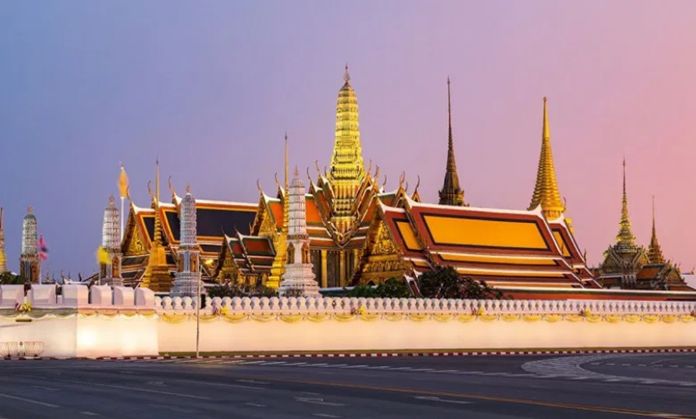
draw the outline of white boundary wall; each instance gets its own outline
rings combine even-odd
[[[151,290],[122,287],[95,286],[90,289],[83,285],[67,285],[62,287],[62,295],[56,295],[56,285],[34,285],[25,298],[22,285],[16,286],[2,285],[0,289],[0,356],[33,355],[64,358],[75,357],[158,355],[157,323],[158,317],[154,309],[154,294]],[[17,304],[26,303],[31,306],[31,311],[21,312]]]
[[[552,301],[544,300],[456,300],[326,298],[214,298],[201,311],[201,352],[376,351],[414,350],[423,351],[555,349],[696,347],[696,302],[669,302],[601,300]],[[68,285],[63,287],[60,296],[53,285],[34,285],[25,297],[22,286],[0,286],[0,357],[22,346],[29,356],[32,351],[50,357],[151,356],[164,352],[194,352],[196,323],[194,300],[190,298],[155,297],[151,290],[122,287]],[[31,303],[31,311],[25,312],[15,305],[20,302]]]
[[[399,350],[542,349],[577,348],[629,348],[696,347],[696,302],[608,301],[596,300],[559,301],[537,300],[438,300],[420,299],[294,298],[217,298],[201,312],[201,351],[210,352]],[[160,318],[158,329],[161,352],[192,352],[195,348],[195,310],[191,298],[156,298]]]

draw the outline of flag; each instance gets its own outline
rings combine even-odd
[[[105,248],[101,246],[100,246],[97,251],[97,260],[98,264],[109,264],[110,260],[109,254]]]
[[[121,165],[119,179],[118,183],[120,196],[121,198],[125,198],[129,197],[129,182],[127,174],[123,165]]]
[[[48,249],[43,235],[42,234],[39,238],[37,245],[38,249],[38,255],[40,259],[40,260],[44,261],[48,259]]]

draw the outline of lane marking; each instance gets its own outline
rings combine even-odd
[[[80,414],[90,416],[99,416],[99,414],[95,413],[96,412],[86,411],[81,411]]]
[[[437,402],[445,403],[458,404],[472,404],[472,402],[460,400],[443,399],[439,397],[435,396],[415,396],[414,399],[421,400]]]
[[[263,408],[267,406],[266,405],[252,402],[245,402],[244,404],[248,406],[255,407]]]
[[[41,401],[12,395],[4,393],[0,393],[0,397],[21,401],[46,407],[54,408],[61,407],[58,405]]]
[[[372,391],[379,391],[403,394],[418,395],[491,401],[506,403],[545,407],[581,411],[629,415],[645,417],[654,417],[658,415],[671,415],[684,419],[696,419],[696,415],[681,414],[624,408],[614,407],[608,407],[596,405],[556,402],[552,402],[497,396],[490,396],[478,394],[423,390],[424,389],[392,387],[386,387],[362,384],[339,383],[333,382],[310,380],[272,379],[267,380],[272,382],[296,384]]]
[[[339,407],[346,406],[342,403],[324,401],[324,398],[320,397],[295,397],[294,399],[299,402],[320,405],[324,406]]]
[[[237,382],[250,384],[254,384],[265,385],[270,384],[267,382],[250,379],[238,379]]]
[[[340,418],[340,416],[330,414],[322,413],[313,413],[312,416],[328,418]]]
[[[73,384],[92,386],[92,385],[110,388],[120,389],[132,391],[140,391],[148,393],[159,394],[180,397],[195,399],[200,400],[213,400],[209,397],[203,396],[199,396],[188,394],[143,388],[128,386],[124,386],[118,385],[88,382],[67,381],[63,380],[62,382]]]

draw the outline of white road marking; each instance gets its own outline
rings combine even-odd
[[[296,401],[305,403],[321,405],[325,406],[340,407],[344,406],[346,405],[342,403],[330,402],[324,401],[324,399],[320,397],[295,397]]]
[[[288,362],[284,361],[273,361],[271,362],[266,362],[262,365],[278,365],[285,364]]]
[[[266,405],[252,402],[247,402],[243,404],[254,407],[258,407],[262,408],[267,406]]]
[[[472,402],[460,400],[442,399],[440,397],[432,396],[415,396],[414,398],[418,400],[422,400],[429,401],[445,403],[458,404],[471,404]]]
[[[313,413],[312,416],[328,418],[340,418],[340,416],[330,414],[322,413]]]
[[[58,391],[58,389],[50,387],[41,386],[35,385],[32,386],[32,387],[43,390],[48,391]]]
[[[81,411],[80,414],[90,416],[99,416],[99,414],[95,413],[96,412],[86,411]]]
[[[0,393],[0,397],[4,397],[4,398],[22,401],[29,403],[38,405],[46,407],[55,408],[59,407],[61,406],[57,405],[37,400],[31,399],[26,398],[3,393]]]
[[[259,381],[251,379],[238,379],[237,382],[251,384],[256,384],[265,385],[269,383],[267,382]]]
[[[140,391],[148,393],[167,395],[202,400],[211,400],[210,397],[203,396],[199,396],[188,394],[156,390],[138,387],[126,386],[115,385],[98,383],[90,382],[86,382],[66,381],[64,382],[75,384],[91,386],[98,386],[110,388],[120,389],[132,391]]]

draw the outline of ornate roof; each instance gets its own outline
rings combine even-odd
[[[597,287],[589,271],[570,231],[563,220],[550,225],[539,211],[511,211],[464,207],[455,207],[423,204],[407,199],[403,207],[380,206],[381,214],[404,259],[412,263],[415,271],[426,271],[437,265],[453,266],[459,273],[500,286],[513,285],[571,287]]]

